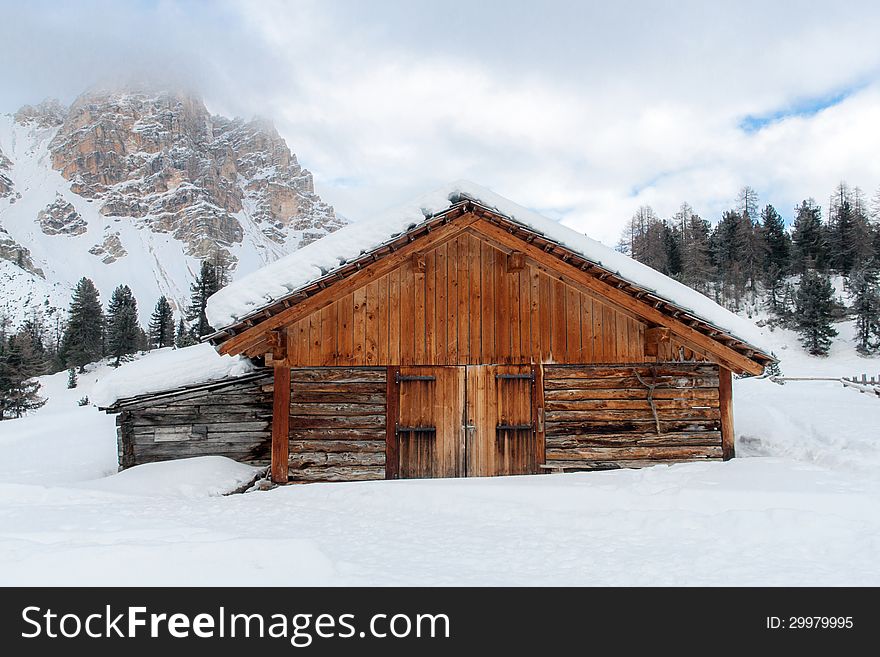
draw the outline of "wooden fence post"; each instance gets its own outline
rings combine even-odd
[[[725,461],[735,457],[735,440],[732,403],[732,374],[730,370],[721,366],[719,369],[719,397],[721,418],[722,456]]]
[[[274,483],[282,484],[288,482],[289,460],[289,426],[291,387],[291,364],[287,362],[286,333],[283,329],[272,333],[270,343],[273,349],[273,411],[271,457],[271,478]]]
[[[389,365],[386,369],[386,447],[385,454],[386,462],[385,479],[397,479],[399,475],[399,449],[396,428],[399,411],[399,390],[396,377],[399,372],[399,367]]]

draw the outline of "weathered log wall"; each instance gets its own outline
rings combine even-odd
[[[603,469],[722,458],[722,412],[719,393],[719,366],[707,362],[600,365],[546,365],[543,369],[543,399],[535,403],[543,409],[544,448],[535,454],[537,461],[568,468]],[[120,402],[113,410],[117,412],[120,464],[123,468],[142,463],[217,454],[260,466],[270,463],[273,386],[272,373],[260,372],[240,379]],[[295,368],[291,370],[288,473],[291,482],[375,480],[386,477],[386,446],[387,372],[385,368],[350,367],[346,368]],[[465,399],[447,400],[451,407]]]
[[[291,396],[289,434],[289,482],[373,480],[385,478],[386,414],[386,368],[332,368],[322,369],[296,368],[291,370]]]
[[[120,467],[124,468],[151,462],[210,455],[224,456],[243,462],[261,466],[269,464],[271,444],[272,396],[272,375],[259,373],[230,382],[221,382],[165,394],[124,401],[110,410],[119,411],[116,419]]]
[[[669,463],[702,459],[722,459],[722,452],[718,365],[704,363],[658,364],[591,366],[544,366],[546,462],[551,465],[590,469],[645,466],[660,462]]]

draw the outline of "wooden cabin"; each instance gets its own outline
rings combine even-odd
[[[256,299],[247,311],[209,338],[220,353],[247,356],[266,368],[229,390],[228,413],[217,407],[208,414],[186,399],[217,397],[222,391],[190,389],[118,402],[121,453],[125,456],[137,418],[149,413],[153,427],[164,414],[184,416],[179,434],[192,436],[179,453],[188,456],[211,445],[247,443],[252,462],[269,461],[274,482],[295,482],[533,474],[551,471],[605,469],[734,457],[731,374],[760,375],[773,356],[725,326],[745,321],[713,305],[711,318],[700,316],[681,301],[616,271],[594,252],[601,244],[577,249],[579,235],[554,223],[552,232],[485,201],[485,194],[454,192],[442,209],[424,213],[384,240],[378,227],[375,244],[270,301]],[[245,279],[228,297],[246,297],[255,281]],[[688,289],[686,300],[703,308],[709,300]],[[643,282],[663,276],[643,267]],[[332,234],[310,246],[316,253],[324,240],[343,239]],[[254,440],[235,443],[236,430]],[[216,449],[213,453],[235,454],[238,448]],[[309,258],[305,249],[286,258]],[[158,442],[140,431],[141,443]],[[164,454],[175,451],[166,440]]]

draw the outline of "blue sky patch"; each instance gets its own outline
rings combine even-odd
[[[808,117],[813,116],[825,109],[839,104],[861,89],[865,85],[855,85],[839,92],[799,100],[783,108],[763,114],[747,115],[739,123],[740,129],[747,133],[756,133],[768,125],[778,122],[791,117]]]

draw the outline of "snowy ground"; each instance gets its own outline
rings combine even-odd
[[[734,384],[739,455],[746,456],[727,463],[690,464],[633,471],[464,480],[376,482],[295,486],[243,495],[222,496],[253,476],[253,469],[217,457],[146,466],[116,474],[114,419],[75,403],[110,371],[100,365],[81,377],[78,390],[66,390],[66,372],[43,379],[49,403],[32,417],[0,423],[0,584],[221,585],[323,584],[698,585],[880,585],[880,448],[880,400],[830,383],[790,383],[782,387],[766,380],[743,380]],[[814,359],[800,353],[788,332],[775,332],[785,374],[836,376],[880,372],[880,359],[861,359],[840,339],[832,359]]]

